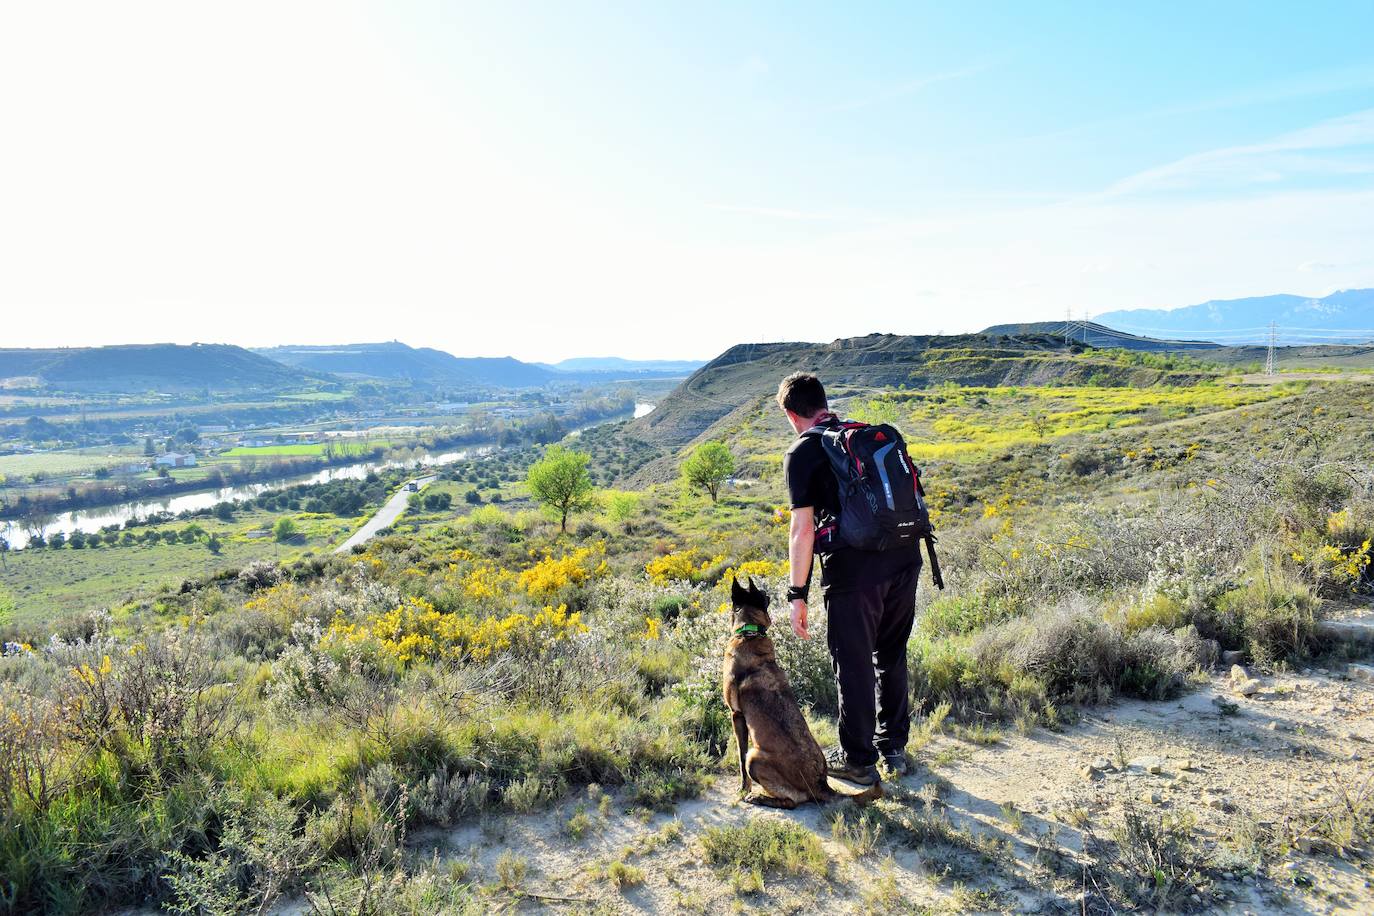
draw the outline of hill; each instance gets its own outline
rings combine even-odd
[[[836,396],[869,388],[889,387],[928,388],[948,381],[964,385],[1040,385],[1050,383],[1149,386],[1166,379],[1185,384],[1211,374],[1193,367],[1180,371],[1124,361],[1052,335],[1001,336],[975,335],[939,336],[874,335],[839,340],[826,344],[798,342],[736,345],[695,372],[646,416],[633,422],[627,432],[659,446],[678,447],[706,434],[715,424],[772,396],[781,377],[799,369],[818,372]]]
[[[110,346],[93,348],[24,349],[0,349],[0,379],[33,378],[45,386],[74,391],[138,392],[150,390],[207,390],[222,391],[271,390],[302,385],[312,380],[307,374],[237,346],[199,343],[190,345],[162,344]]]
[[[346,377],[400,380],[431,384],[508,387],[538,387],[560,379],[550,370],[507,357],[495,358],[461,358],[433,348],[413,348],[398,341],[387,342],[314,346],[283,346],[259,349],[258,353],[287,365]]]
[[[1105,312],[1094,317],[1097,323],[1130,332],[1204,338],[1225,343],[1262,343],[1266,341],[1270,322],[1278,325],[1280,343],[1361,343],[1374,341],[1374,289],[1353,289],[1340,291],[1322,298],[1310,298],[1294,295],[1276,295],[1226,300],[1216,300],[1174,309],[1141,309]]]
[[[684,374],[689,373],[701,367],[704,363],[700,360],[634,360],[617,357],[580,357],[567,359],[551,364],[537,364],[551,369],[566,372],[652,373],[657,374],[679,373]]]
[[[1085,362],[1107,385],[861,388],[840,409],[899,424],[926,473],[948,587],[937,594],[923,573],[906,661],[915,716],[906,745],[914,771],[884,773],[884,796],[861,810],[845,802],[778,811],[741,804],[731,718],[720,697],[720,658],[737,625],[727,610],[732,577],[751,575],[781,607],[788,551],[779,454],[793,435],[765,402],[728,436],[745,469],[716,503],[673,480],[580,514],[569,532],[532,507],[518,482],[538,452],[511,448],[455,461],[425,494],[501,493],[501,504],[412,505],[387,534],[341,554],[323,549],[354,526],[268,491],[223,519],[137,525],[119,538],[9,553],[0,586],[41,562],[54,577],[162,563],[164,587],[130,592],[107,615],[68,600],[26,620],[0,620],[0,731],[11,780],[0,785],[0,874],[7,880],[3,913],[306,911],[424,913],[520,912],[569,900],[594,913],[709,912],[1367,913],[1374,859],[1374,810],[1367,759],[1374,732],[1374,667],[1352,663],[1374,576],[1369,560],[1373,385],[1361,374],[1277,384],[1237,374],[1217,384],[1121,387],[1126,372],[1190,365],[1186,356],[1037,350],[1033,338],[1004,358],[948,345],[948,339],[866,339],[735,349],[706,383],[793,352],[838,378],[989,358],[1074,376]],[[804,642],[779,617],[766,635],[818,742],[835,745],[840,700],[826,647],[830,614],[816,613]],[[300,536],[268,545],[251,537],[275,518],[295,521]],[[227,567],[194,543],[220,531]]]
[[[1126,333],[1096,322],[1058,321],[995,325],[985,329],[980,333],[993,337],[1010,336],[1047,335],[1070,339],[1098,348],[1120,348],[1151,352],[1216,349],[1222,345],[1210,341],[1196,340],[1166,340]]]

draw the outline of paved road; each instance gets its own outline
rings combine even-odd
[[[412,493],[403,484],[401,489],[388,500],[386,504],[363,526],[333,552],[338,553],[348,552],[355,545],[364,543],[382,529],[392,524],[408,508],[408,498]],[[432,474],[407,481],[415,483],[422,489],[438,477]]]

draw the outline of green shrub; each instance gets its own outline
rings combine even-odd
[[[741,827],[709,827],[701,837],[707,863],[728,872],[746,873],[754,869],[769,872],[824,877],[829,871],[829,860],[817,835],[792,821],[769,818],[753,818]]]
[[[1309,658],[1317,652],[1321,644],[1318,626],[1320,618],[1319,603],[1308,586],[1281,567],[1276,567],[1266,576],[1262,574],[1254,576],[1245,584],[1227,591],[1216,601],[1215,616],[1216,626],[1226,645],[1243,647],[1254,662],[1261,665],[1270,665],[1280,662],[1291,663]]]

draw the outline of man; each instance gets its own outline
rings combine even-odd
[[[922,565],[918,544],[885,551],[865,551],[827,543],[840,514],[839,486],[819,436],[806,431],[840,422],[829,408],[823,385],[815,375],[798,372],[786,377],[779,386],[777,400],[798,437],[785,454],[783,468],[791,504],[789,604],[792,628],[798,637],[808,639],[808,602],[813,556],[820,555],[822,596],[828,619],[827,639],[839,695],[839,746],[826,754],[830,774],[860,785],[873,785],[880,779],[876,766],[879,757],[898,778],[911,770],[905,751],[910,722],[906,645],[913,625],[916,587]]]

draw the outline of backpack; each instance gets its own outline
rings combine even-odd
[[[909,457],[903,437],[896,428],[888,424],[869,425],[861,422],[832,420],[802,433],[819,439],[838,483],[840,511],[837,519],[822,519],[816,542],[818,552],[828,552],[843,546],[875,552],[917,545],[924,540],[930,561],[933,582],[942,590],[944,586],[934,546],[935,539],[919,471]]]

